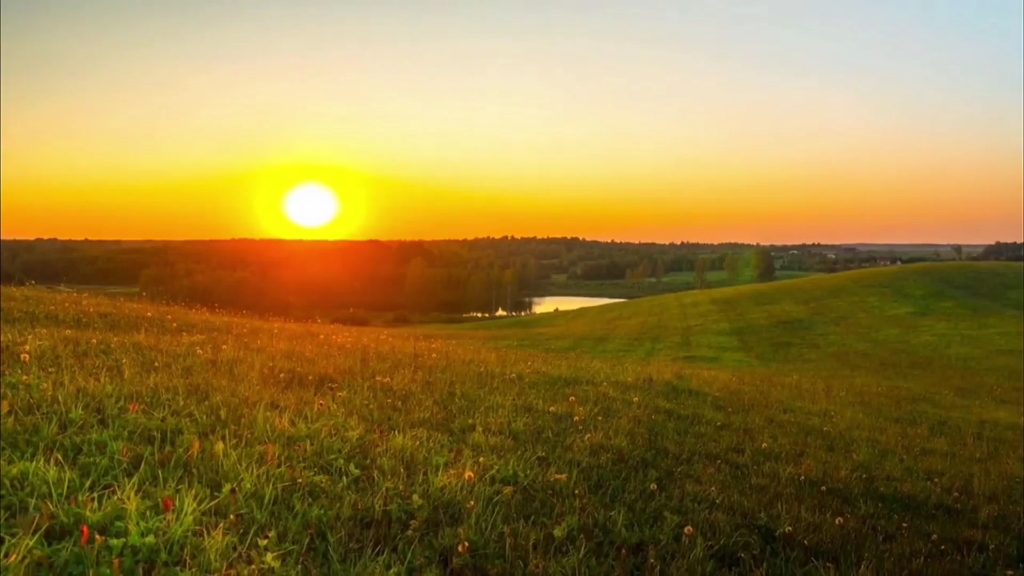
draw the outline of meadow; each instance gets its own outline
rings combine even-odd
[[[113,574],[153,573],[490,574],[910,574],[1019,573],[1024,563],[1024,268],[1016,264],[949,263],[874,269],[788,281],[673,294],[592,308],[457,326],[361,328],[231,316],[98,294],[3,288],[0,306],[0,449],[0,561],[6,573]]]

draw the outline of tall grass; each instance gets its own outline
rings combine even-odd
[[[0,558],[5,573],[151,573],[157,568],[209,573],[548,573],[1003,573],[1024,563],[1022,539],[1022,382],[1006,378],[1006,358],[974,387],[945,386],[942,373],[799,364],[698,364],[669,355],[588,354],[585,349],[548,351],[544,339],[524,347],[534,332],[512,328],[500,338],[454,331],[390,330],[247,320],[88,295],[53,294],[34,289],[2,290]]]

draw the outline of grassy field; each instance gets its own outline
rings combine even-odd
[[[652,279],[639,283],[622,280],[594,281],[568,280],[566,275],[557,275],[541,285],[535,296],[583,296],[631,299],[648,296],[679,292],[693,289],[693,271],[687,272],[674,272],[667,275],[659,282]],[[707,280],[711,288],[716,288],[755,283],[751,270],[745,270],[736,281],[730,280],[726,272],[722,270],[707,271]],[[812,272],[787,271],[782,270],[775,272],[778,280],[793,279],[816,275]]]
[[[940,264],[860,271],[777,283],[682,293],[586,309],[454,327],[352,328],[232,318],[92,294],[63,294],[32,288],[2,289],[0,559],[5,573],[151,573],[158,567],[204,573],[502,574],[867,573],[1003,574],[1024,564],[1024,427],[1024,267],[998,264]]]

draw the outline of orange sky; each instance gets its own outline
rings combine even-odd
[[[921,14],[879,6],[733,12],[700,5],[683,14],[669,2],[595,4],[594,14],[572,19],[571,6],[496,2],[488,8],[423,12],[416,8],[343,7],[316,0],[276,3],[257,1],[233,9],[190,1],[149,8],[118,1],[45,11],[46,2],[12,1],[1,5],[0,227],[3,237],[176,238],[258,237],[444,238],[492,235],[569,235],[618,240],[794,242],[990,242],[1024,237],[1024,123],[1020,43],[1019,12],[962,14],[952,2]],[[284,222],[279,200],[292,184],[320,180],[337,190],[346,209],[336,225],[311,233]],[[860,35],[869,28],[876,32],[869,46]]]

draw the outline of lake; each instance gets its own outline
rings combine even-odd
[[[564,311],[624,301],[623,299],[592,297],[568,296],[550,296],[546,297],[523,297],[513,301],[513,305],[516,315]],[[465,314],[469,316],[485,317],[490,315],[490,311],[478,311]],[[500,305],[494,316],[506,316],[505,307]]]
[[[623,301],[622,299],[591,297],[563,296],[551,296],[547,297],[539,297],[531,298],[532,308],[532,313],[542,313],[556,311],[556,310],[563,311],[600,305]]]

